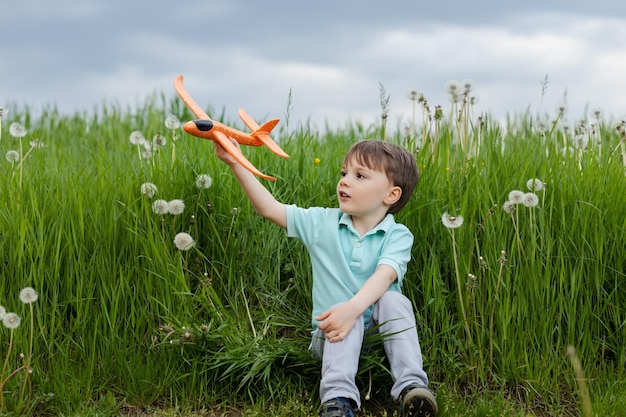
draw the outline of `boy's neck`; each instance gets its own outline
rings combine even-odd
[[[386,212],[381,215],[380,214],[369,216],[359,216],[351,215],[352,223],[354,228],[360,236],[363,236],[382,222],[386,216]]]

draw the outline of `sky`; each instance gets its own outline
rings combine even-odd
[[[598,109],[606,118],[626,118],[626,2],[614,0],[508,1],[495,0],[453,1],[388,0],[384,2],[346,0],[305,2],[281,0],[190,0],[184,1],[98,0],[0,0],[0,107],[10,110],[26,105],[34,112],[55,105],[62,113],[93,112],[105,105],[117,105],[136,111],[153,95],[176,99],[172,81],[180,73],[191,96],[215,118],[224,113],[227,119],[235,119],[241,107],[259,121],[275,117],[292,127],[304,124],[322,129],[357,122],[367,125],[381,122],[381,95],[388,99],[389,126],[405,126],[412,120],[413,104],[408,97],[410,90],[423,94],[431,107],[451,108],[445,87],[450,80],[470,81],[475,99],[474,112],[499,120],[528,111],[536,115],[554,115],[561,104],[567,107],[567,120],[576,123]]]

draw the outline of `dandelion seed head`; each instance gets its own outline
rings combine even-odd
[[[445,92],[451,95],[455,95],[455,96],[461,93],[462,85],[459,81],[455,80],[449,80],[445,85]]]
[[[185,208],[185,205],[183,200],[179,199],[176,199],[169,201],[168,205],[169,209],[169,213],[173,215],[179,215],[183,213]]]
[[[442,222],[445,227],[449,229],[452,229],[460,227],[463,223],[463,219],[464,220],[462,216],[450,216],[447,212],[442,215]]]
[[[31,147],[32,148],[39,149],[37,148],[42,148],[45,146],[44,143],[37,138],[29,142],[29,144]]]
[[[592,113],[597,120],[601,119],[602,113],[601,109],[596,108],[592,110]]]
[[[23,125],[20,124],[20,123],[14,122],[10,125],[9,131],[11,136],[12,136],[16,138],[22,138],[22,137],[26,136],[27,132]]]
[[[169,211],[169,205],[167,201],[162,199],[158,199],[153,202],[152,207],[153,212],[160,215],[167,214]]]
[[[23,304],[30,304],[38,300],[38,293],[31,287],[24,287],[20,292],[19,297]]]
[[[513,190],[509,193],[508,197],[508,201],[514,204],[521,204],[525,193],[519,190]]]
[[[461,86],[462,85],[464,90],[463,90],[465,94],[467,94],[471,92],[473,88],[473,83],[471,80],[467,79],[461,82]]]
[[[129,138],[132,145],[142,145],[146,143],[146,139],[142,132],[138,130],[136,130],[131,133]]]
[[[15,329],[19,327],[21,323],[21,319],[17,314],[10,312],[12,313],[6,313],[3,318],[2,321],[5,327],[9,329]]]
[[[6,156],[5,157],[7,161],[11,163],[15,163],[19,161],[20,157],[19,152],[15,150],[9,150],[6,154]]]
[[[2,320],[6,314],[6,310],[5,307],[0,305],[0,320]]]
[[[202,174],[197,177],[195,184],[197,188],[202,189],[207,189],[211,187],[212,183],[212,178],[207,174]]]
[[[177,248],[178,249],[182,251],[186,251],[194,247],[195,246],[195,242],[192,237],[188,233],[182,232],[176,235],[173,242]]]
[[[159,133],[157,133],[153,138],[152,143],[154,148],[157,149],[164,147],[166,145],[167,141],[165,137]]]
[[[412,101],[417,101],[420,95],[418,91],[414,90],[411,90],[407,93],[407,97]]]
[[[528,189],[535,192],[540,191],[544,189],[544,184],[541,180],[536,178],[533,178],[528,180],[526,184]]]
[[[506,213],[510,213],[514,212],[516,207],[515,203],[514,203],[510,201],[506,201],[502,206],[502,208]]]
[[[141,193],[142,195],[146,195],[149,199],[153,198],[154,196],[157,192],[157,186],[154,184],[150,182],[146,182],[141,185]]]
[[[167,128],[172,130],[177,129],[180,127],[180,122],[178,118],[174,115],[171,114],[166,117],[165,121],[165,125]]]
[[[538,197],[535,193],[529,192],[530,193],[525,193],[522,200],[522,204],[527,207],[533,207],[537,206],[539,202],[539,198]]]
[[[237,216],[239,212],[239,209],[236,207],[232,209],[231,213],[233,217]]]

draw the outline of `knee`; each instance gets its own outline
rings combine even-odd
[[[386,306],[397,306],[405,308],[408,306],[412,308],[412,305],[409,299],[401,293],[396,291],[386,291],[379,299],[376,303]]]
[[[410,300],[400,292],[392,291],[386,291],[379,299],[376,303],[374,309],[374,315],[377,322],[383,317],[386,319],[394,318],[392,319],[407,318],[413,321],[415,320],[413,306]]]

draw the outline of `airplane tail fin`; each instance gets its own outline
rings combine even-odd
[[[269,135],[272,130],[278,123],[280,119],[272,119],[266,122],[260,127],[243,109],[239,109],[238,113],[245,125],[252,131],[251,136],[258,139],[275,154],[284,158],[289,158],[289,155],[282,150],[279,145],[274,142]]]

